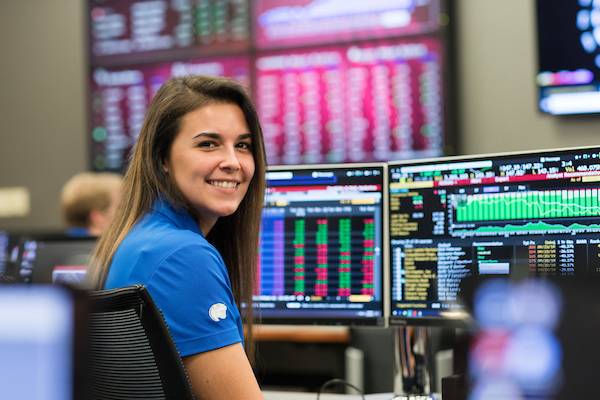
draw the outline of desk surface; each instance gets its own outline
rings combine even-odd
[[[263,394],[265,400],[317,400],[317,393],[301,392],[269,391],[264,391]],[[358,395],[328,394],[322,394],[319,400],[362,400],[362,396]],[[365,395],[365,400],[391,400],[395,396],[391,393],[383,393],[381,394],[373,394]]]

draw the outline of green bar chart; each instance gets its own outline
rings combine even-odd
[[[570,190],[558,190],[515,192],[463,195],[455,202],[456,222],[474,222],[528,219],[526,220],[544,219],[600,216],[599,189],[572,189]]]

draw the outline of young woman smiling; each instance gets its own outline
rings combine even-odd
[[[112,224],[100,239],[93,258],[92,279],[96,288],[114,288],[137,284],[145,285],[163,314],[188,373],[196,396],[203,399],[262,399],[261,394],[243,345],[251,352],[252,334],[252,292],[256,268],[259,228],[265,185],[265,157],[262,133],[255,109],[243,88],[228,79],[207,77],[173,78],[161,87],[151,103],[124,178],[124,194]],[[245,341],[239,307],[242,302],[247,305],[244,311],[248,329]]]

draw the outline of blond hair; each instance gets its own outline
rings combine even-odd
[[[75,175],[66,182],[62,189],[60,202],[62,215],[65,222],[69,227],[89,227],[90,223],[90,213],[94,210],[98,210],[104,212],[110,207],[115,194],[121,190],[122,180],[121,176],[115,173],[105,173],[83,172]]]
[[[245,90],[238,84],[228,79],[202,76],[189,76],[169,79],[157,92],[149,107],[124,178],[124,193],[112,223],[101,237],[93,255],[91,265],[92,285],[97,288],[103,288],[113,256],[124,238],[159,197],[164,198],[176,207],[184,207],[192,216],[196,216],[195,210],[188,202],[163,168],[163,163],[167,160],[172,143],[179,132],[182,118],[190,112],[207,105],[217,103],[228,103],[240,106],[252,136],[252,149],[255,166],[255,172],[245,196],[234,214],[219,218],[206,239],[218,249],[226,264],[232,285],[232,291],[239,307],[244,302],[246,306],[243,311],[247,325],[247,349],[252,360],[252,298],[257,266],[259,228],[264,197],[266,161],[262,133],[255,108]]]

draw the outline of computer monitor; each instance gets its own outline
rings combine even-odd
[[[267,188],[261,228],[258,285],[255,292],[254,302],[261,323],[381,325],[385,324],[383,287],[384,279],[385,176],[386,168],[382,163],[359,164],[270,167],[267,173]]]
[[[597,333],[600,328],[600,320],[589,313],[600,307],[600,280],[596,277],[573,278],[553,277],[541,279],[520,279],[500,278],[478,279],[470,283],[464,296],[477,322],[477,329],[472,332],[468,355],[469,399],[536,399],[563,400],[597,398],[596,372],[600,357],[597,345]]]
[[[90,237],[77,238],[60,235],[27,235],[21,238],[19,246],[19,252],[16,269],[13,273],[17,276],[18,281],[29,283],[57,283],[75,285],[80,285],[84,282],[90,255],[96,243],[96,238]]]
[[[600,146],[570,149],[537,151],[505,154],[442,158],[421,161],[390,163],[388,167],[390,214],[389,220],[391,297],[390,323],[460,323],[465,316],[456,300],[463,278],[472,275],[596,275],[600,273]]]
[[[22,233],[11,231],[0,231],[0,282],[7,283],[17,282],[15,271],[19,254],[19,246]]]
[[[84,398],[86,368],[84,348],[85,302],[82,296],[63,287],[44,285],[0,285],[0,381],[3,399],[32,399],[63,400]]]
[[[123,66],[98,67],[93,69],[90,81],[90,96],[93,106],[90,113],[91,133],[90,141],[93,169],[100,170],[123,171],[127,165],[127,161],[144,122],[144,118],[152,99],[161,86],[170,78],[188,75],[201,75],[224,76],[234,79],[245,87],[250,87],[250,60],[247,55],[234,56],[208,57],[165,62],[130,64]]]
[[[264,129],[267,158],[270,162],[281,164],[383,161],[395,159],[441,156],[444,143],[444,104],[445,95],[441,77],[446,63],[441,37],[426,37],[393,39],[263,52],[256,59],[257,105]]]
[[[538,63],[536,79],[539,93],[539,109],[543,112],[555,115],[582,114],[600,114],[600,17],[600,5],[597,1],[587,0],[570,1],[558,0],[536,0]]]
[[[358,163],[439,156],[455,145],[453,111],[453,1],[443,0],[249,0],[190,1],[86,0],[89,38],[88,137],[91,169],[121,171],[127,167],[129,153],[140,131],[147,108],[158,87],[171,77],[192,74],[228,76],[249,88],[263,128],[268,164]],[[192,68],[182,68],[181,64],[193,64]]]
[[[4,231],[0,231],[0,276],[2,276],[6,273],[8,262],[10,255],[9,242],[10,238],[8,232]]]
[[[362,0],[347,0],[343,2],[336,0],[254,0],[253,5],[254,40],[257,48],[299,47],[326,43],[353,42],[361,40],[424,34],[438,31],[440,27],[441,2],[436,0],[412,1],[399,1],[377,0],[366,2]]]

